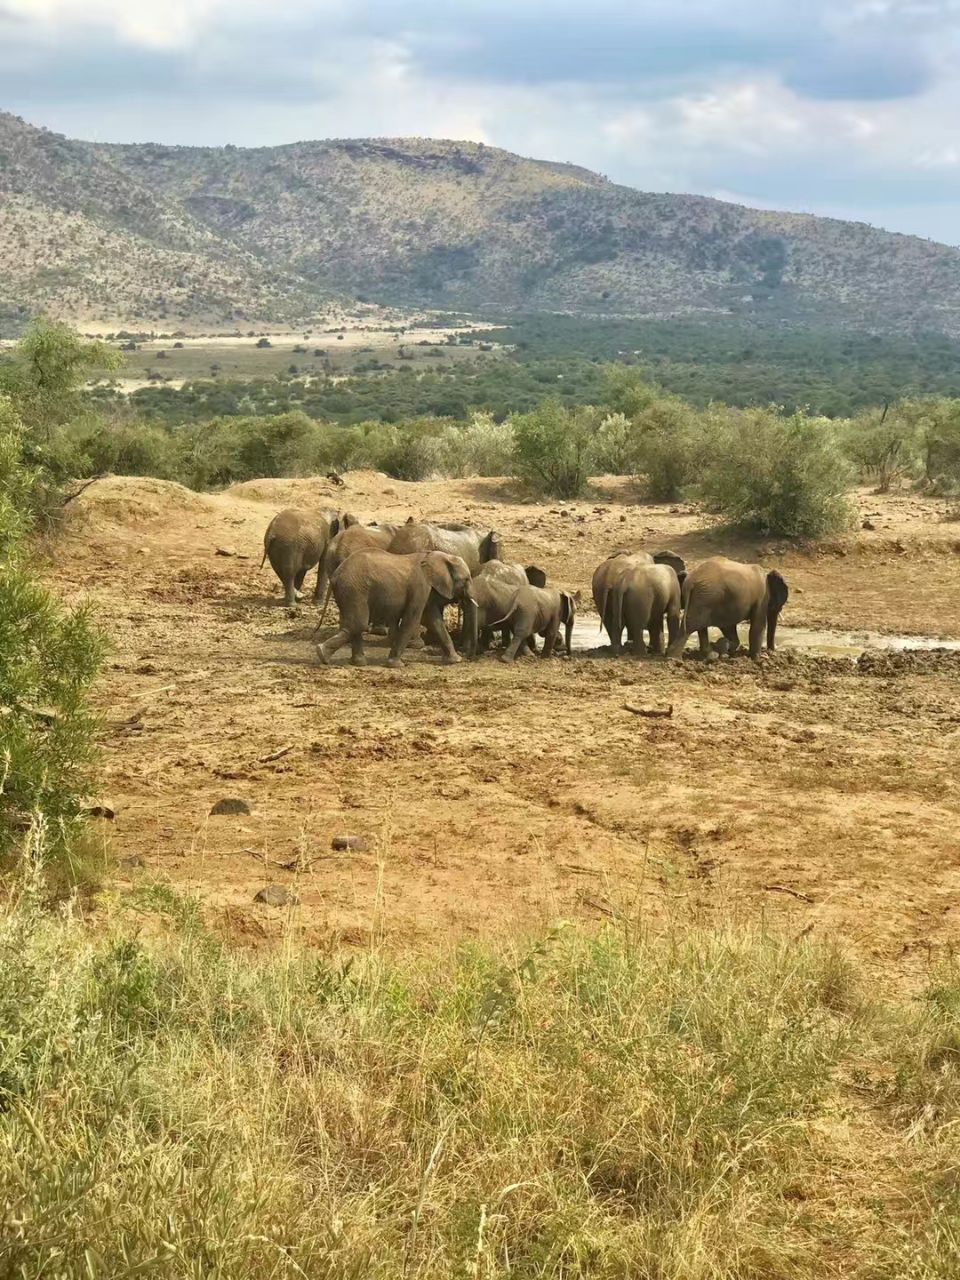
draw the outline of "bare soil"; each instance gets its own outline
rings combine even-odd
[[[406,484],[371,473],[352,473],[341,491],[320,480],[254,482],[202,496],[163,481],[115,478],[98,481],[73,502],[47,576],[69,600],[91,600],[111,634],[113,651],[97,694],[104,719],[105,789],[117,819],[101,825],[111,858],[144,860],[119,883],[157,877],[201,896],[208,919],[241,940],[268,943],[292,922],[317,946],[385,939],[412,947],[574,917],[600,921],[625,912],[653,924],[680,909],[700,918],[724,912],[840,936],[889,979],[914,978],[960,939],[960,652],[866,652],[860,661],[784,651],[765,660],[614,660],[601,655],[503,665],[492,657],[446,669],[428,649],[412,653],[404,671],[385,670],[383,642],[371,642],[369,668],[320,667],[314,657],[312,604],[287,612],[268,566],[259,569],[263,530],[279,506],[335,503],[365,518],[453,517],[501,530],[511,558],[543,564],[552,581],[588,592],[592,569],[616,545],[671,548],[691,561],[718,551],[779,566],[793,591],[782,622],[807,627],[960,638],[960,531],[942,504],[908,495],[856,497],[874,529],[808,548],[729,538],[694,508],[638,504],[626,481],[600,480],[593,501],[531,506],[496,479]],[[257,891],[283,884],[300,900],[295,910],[253,903]],[[223,797],[245,800],[249,814],[210,816]],[[365,848],[333,851],[333,838],[361,836]],[[667,711],[650,719],[627,708]]]

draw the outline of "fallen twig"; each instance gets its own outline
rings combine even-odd
[[[578,895],[578,900],[587,906],[611,918],[615,918],[617,914],[615,910],[609,906],[596,900],[581,892]]]
[[[290,753],[294,748],[296,744],[289,744],[277,750],[262,757],[258,758],[257,762],[263,764],[272,762],[280,759]]]
[[[635,715],[647,718],[672,718],[673,714],[673,703],[666,708],[652,708],[638,707],[628,703],[622,704],[625,710]]]
[[[579,864],[559,863],[559,867],[575,873],[591,875],[597,875],[602,874],[597,869],[591,868]]]
[[[777,884],[763,885],[762,887],[767,891],[784,893],[811,904],[815,901],[813,897],[805,893],[783,885]]]
[[[88,480],[72,493],[65,497],[61,503],[61,508],[67,505],[81,494],[94,483],[104,477],[101,475],[97,475]]]

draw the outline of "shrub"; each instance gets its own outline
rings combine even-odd
[[[708,430],[703,417],[682,401],[673,397],[662,397],[650,403],[639,415],[635,423],[635,440],[631,469],[644,478],[648,496],[657,501],[676,501],[698,478],[703,466]]]
[[[922,465],[922,483],[932,491],[952,496],[960,491],[960,399],[933,397],[918,400],[902,402],[897,409],[899,417],[916,430]]]
[[[443,475],[456,477],[473,476],[501,476],[509,473],[513,459],[514,435],[510,423],[496,423],[489,413],[475,413],[465,426],[448,425],[437,439],[437,468]]]
[[[709,455],[706,459],[700,489],[709,506],[732,523],[765,534],[814,537],[838,532],[849,526],[852,516],[846,493],[850,479],[850,467],[842,453],[833,424],[823,418],[812,418],[800,412],[784,416],[772,410],[755,409],[714,414],[717,429],[711,433]]]
[[[862,477],[876,483],[878,493],[888,493],[895,482],[916,473],[919,466],[919,441],[916,426],[897,409],[863,413],[849,422],[845,435],[845,450],[858,468]]]
[[[579,496],[584,492],[589,474],[592,447],[598,424],[599,411],[591,407],[566,408],[558,400],[548,400],[529,413],[513,416],[509,419],[514,438],[514,467],[516,476],[535,490],[549,496],[568,499]]]
[[[23,843],[23,833],[34,823],[41,824],[43,840],[38,852],[50,859],[70,858],[83,804],[89,793],[96,754],[94,743],[95,722],[87,706],[87,694],[102,657],[102,641],[85,610],[65,611],[37,581],[28,563],[25,540],[31,526],[36,490],[45,484],[42,474],[25,466],[22,457],[23,434],[9,402],[0,401],[0,857],[7,859]]]

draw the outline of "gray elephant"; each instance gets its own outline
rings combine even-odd
[[[625,625],[635,656],[641,656],[646,652],[643,636],[645,629],[649,634],[649,652],[656,654],[663,653],[663,623],[666,618],[669,641],[673,643],[680,631],[681,586],[676,571],[668,564],[641,564],[633,566],[617,577],[611,591],[610,610],[612,616],[613,634],[620,636]]]
[[[749,621],[749,653],[751,658],[759,657],[766,630],[766,650],[774,652],[778,617],[789,597],[788,585],[777,570],[767,571],[757,564],[748,564],[718,556],[702,561],[687,575],[682,588],[683,625],[668,649],[669,656],[680,656],[691,633],[698,632],[701,656],[710,655],[709,627],[721,629],[729,654],[735,654],[740,648],[738,623]]]
[[[381,551],[357,551],[341,564],[332,577],[331,587],[340,612],[340,629],[318,647],[318,657],[325,665],[340,648],[350,643],[353,665],[366,665],[362,633],[378,625],[387,627],[391,642],[387,667],[401,667],[403,653],[423,621],[430,637],[442,650],[444,663],[460,662],[442,615],[447,604],[470,598],[471,577],[467,564],[459,557],[433,551],[400,555]]]
[[[487,649],[495,629],[488,624],[502,618],[511,608],[519,588],[528,585],[543,587],[546,583],[546,574],[536,566],[524,566],[499,560],[493,560],[484,564],[473,577],[470,600],[464,601],[461,646],[464,653],[472,657]],[[508,644],[513,627],[507,621],[500,628],[504,648]]]
[[[670,566],[675,572],[681,585],[685,576],[686,569],[684,559],[670,551],[661,551],[652,554],[644,551],[631,552],[625,549],[618,549],[610,554],[595,570],[592,581],[592,592],[602,628],[607,629],[612,652],[616,657],[621,653],[623,625],[616,626],[611,606],[612,592],[620,578],[628,574],[639,565],[662,564]]]
[[[317,602],[321,599],[326,585],[324,559],[331,540],[337,537],[341,530],[356,524],[356,517],[325,508],[314,513],[290,508],[280,511],[270,522],[264,536],[264,552],[260,568],[268,558],[284,589],[284,605],[295,606],[307,572],[319,564],[314,597]]]
[[[517,589],[510,611],[498,622],[511,624],[512,636],[501,656],[503,662],[512,662],[524,644],[536,653],[535,636],[540,635],[545,639],[541,657],[547,659],[552,658],[561,625],[565,628],[565,652],[569,656],[572,650],[572,634],[579,594],[556,589],[542,588],[526,585]]]
[[[435,550],[458,556],[465,560],[472,574],[476,574],[484,563],[502,559],[502,541],[499,534],[493,529],[485,533],[466,525],[420,522],[410,519],[399,528],[388,549],[397,554],[407,554],[416,551]]]

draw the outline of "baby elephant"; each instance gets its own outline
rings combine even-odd
[[[508,643],[513,629],[509,621],[497,627],[490,625],[501,620],[512,608],[518,589],[527,585],[542,587],[546,584],[546,574],[536,566],[524,566],[499,560],[492,560],[482,565],[474,576],[471,589],[472,600],[465,603],[461,646],[466,656],[473,657],[487,649],[495,629],[500,629],[504,648]]]
[[[651,654],[663,653],[663,622],[666,617],[670,644],[676,639],[680,630],[681,588],[677,572],[668,564],[640,564],[632,565],[616,581],[611,594],[613,633],[619,636],[625,624],[636,657],[645,654],[643,631],[648,630]]]
[[[512,662],[523,644],[527,645],[536,653],[534,635],[540,635],[545,639],[541,657],[547,659],[552,657],[561,624],[565,629],[565,650],[567,655],[571,655],[571,640],[576,611],[576,595],[560,590],[527,586],[519,587],[509,612],[500,622],[509,623],[514,634],[500,657],[503,662]]]
[[[391,640],[387,667],[402,667],[402,655],[423,621],[429,636],[441,649],[446,663],[460,662],[444,622],[443,613],[446,603],[470,600],[471,575],[466,562],[459,557],[439,552],[421,552],[399,555],[384,551],[358,551],[343,562],[332,576],[331,587],[340,612],[340,631],[318,646],[318,658],[326,665],[338,650],[349,642],[354,666],[366,665],[362,634],[376,626],[386,626]]]

